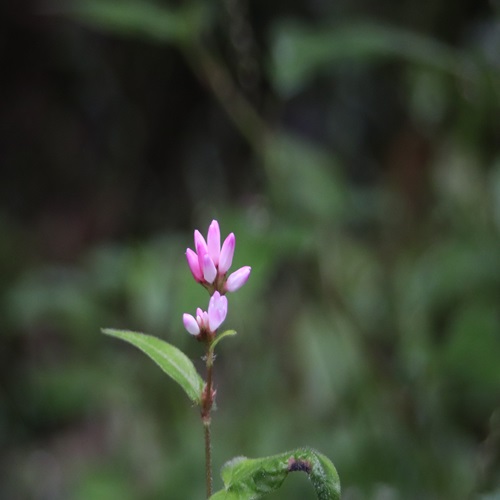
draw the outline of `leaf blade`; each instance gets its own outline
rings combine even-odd
[[[196,404],[200,404],[202,391],[204,386],[204,382],[196,370],[193,363],[184,353],[174,346],[156,337],[137,332],[125,330],[119,330],[106,328],[101,330],[105,334],[123,340],[135,346],[148,356],[168,375],[179,384],[191,400]]]
[[[310,479],[318,500],[340,500],[340,480],[333,463],[324,455],[310,448],[300,448],[295,450],[272,456],[255,459],[249,459],[245,457],[237,457],[224,464],[221,473],[225,488],[211,496],[211,500],[257,500],[281,487],[289,472],[298,471],[306,472]]]

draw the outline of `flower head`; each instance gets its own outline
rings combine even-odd
[[[190,334],[201,340],[205,338],[214,338],[216,331],[225,319],[227,314],[228,302],[226,297],[215,291],[209,302],[208,311],[204,311],[198,308],[196,313],[196,317],[186,313],[183,314],[183,322],[186,329]]]
[[[206,240],[197,229],[194,233],[194,244],[196,252],[189,248],[185,251],[188,264],[192,274],[196,281],[200,283],[211,292],[217,291],[223,294],[229,291],[235,291],[246,283],[250,274],[251,268],[247,266],[241,268],[227,277],[227,273],[232,264],[236,242],[234,234],[230,233],[226,238],[221,246],[220,228],[217,220],[213,220],[209,227]]]

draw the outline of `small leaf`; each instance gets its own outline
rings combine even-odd
[[[309,476],[315,490],[318,500],[335,500],[340,499],[340,481],[336,470],[332,462],[324,455],[317,452],[312,452],[317,460],[311,460],[312,468]]]
[[[108,335],[116,337],[128,342],[141,350],[160,366],[161,369],[182,387],[190,399],[195,403],[200,404],[204,383],[190,359],[184,353],[174,346],[156,337],[140,333],[123,330],[106,329],[102,329],[102,332]]]
[[[210,346],[210,350],[213,352],[214,349],[217,344],[224,338],[229,336],[233,336],[237,334],[238,333],[234,330],[227,330],[217,336]]]
[[[225,488],[212,496],[210,500],[256,500],[278,489],[286,478],[289,472],[302,471],[307,473],[315,490],[318,500],[340,500],[340,481],[335,467],[327,457],[310,448],[302,448],[296,450],[269,457],[257,459],[250,459],[243,457],[237,457],[226,463],[223,467],[221,473]]]

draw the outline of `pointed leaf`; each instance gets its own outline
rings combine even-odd
[[[141,350],[160,366],[162,370],[181,386],[192,401],[198,404],[200,403],[204,383],[190,359],[184,353],[174,346],[156,337],[140,333],[123,330],[103,329],[102,332],[106,334],[123,340],[133,345]]]
[[[211,349],[212,353],[215,348],[215,347],[223,338],[236,335],[238,333],[234,330],[227,330],[222,333],[218,335],[217,336],[210,346],[210,351]]]
[[[307,473],[315,490],[318,500],[340,500],[340,481],[335,467],[327,457],[310,448],[302,448],[296,450],[269,457],[257,459],[250,459],[243,457],[234,458],[223,466],[221,473],[225,488],[212,496],[210,500],[256,500],[278,489],[286,478],[289,472],[302,471]]]

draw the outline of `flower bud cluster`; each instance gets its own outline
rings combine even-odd
[[[196,318],[189,314],[185,313],[183,316],[183,322],[186,329],[191,335],[198,336],[201,338],[210,338],[214,336],[217,329],[223,322],[227,314],[227,298],[216,291],[211,298],[209,302],[208,311],[204,311],[200,308],[197,308]]]
[[[227,273],[232,264],[235,248],[235,236],[232,232],[228,235],[221,247],[220,231],[218,222],[215,220],[210,224],[206,240],[197,229],[194,233],[194,240],[196,252],[189,248],[187,249],[186,254],[187,261],[192,274],[196,281],[200,283],[211,292],[218,291],[222,294],[235,291],[245,284],[249,277],[251,269],[249,266],[242,267],[228,276]]]
[[[251,267],[245,266],[228,275],[234,255],[236,239],[233,233],[229,234],[221,246],[220,228],[217,221],[213,220],[209,227],[206,240],[197,229],[194,233],[194,244],[196,252],[189,248],[185,251],[188,264],[194,279],[208,290],[211,296],[207,312],[198,307],[195,317],[187,313],[183,315],[184,326],[189,333],[200,340],[210,340],[215,337],[217,328],[221,325],[227,314],[228,301],[224,293],[236,291],[246,283],[250,275]]]

